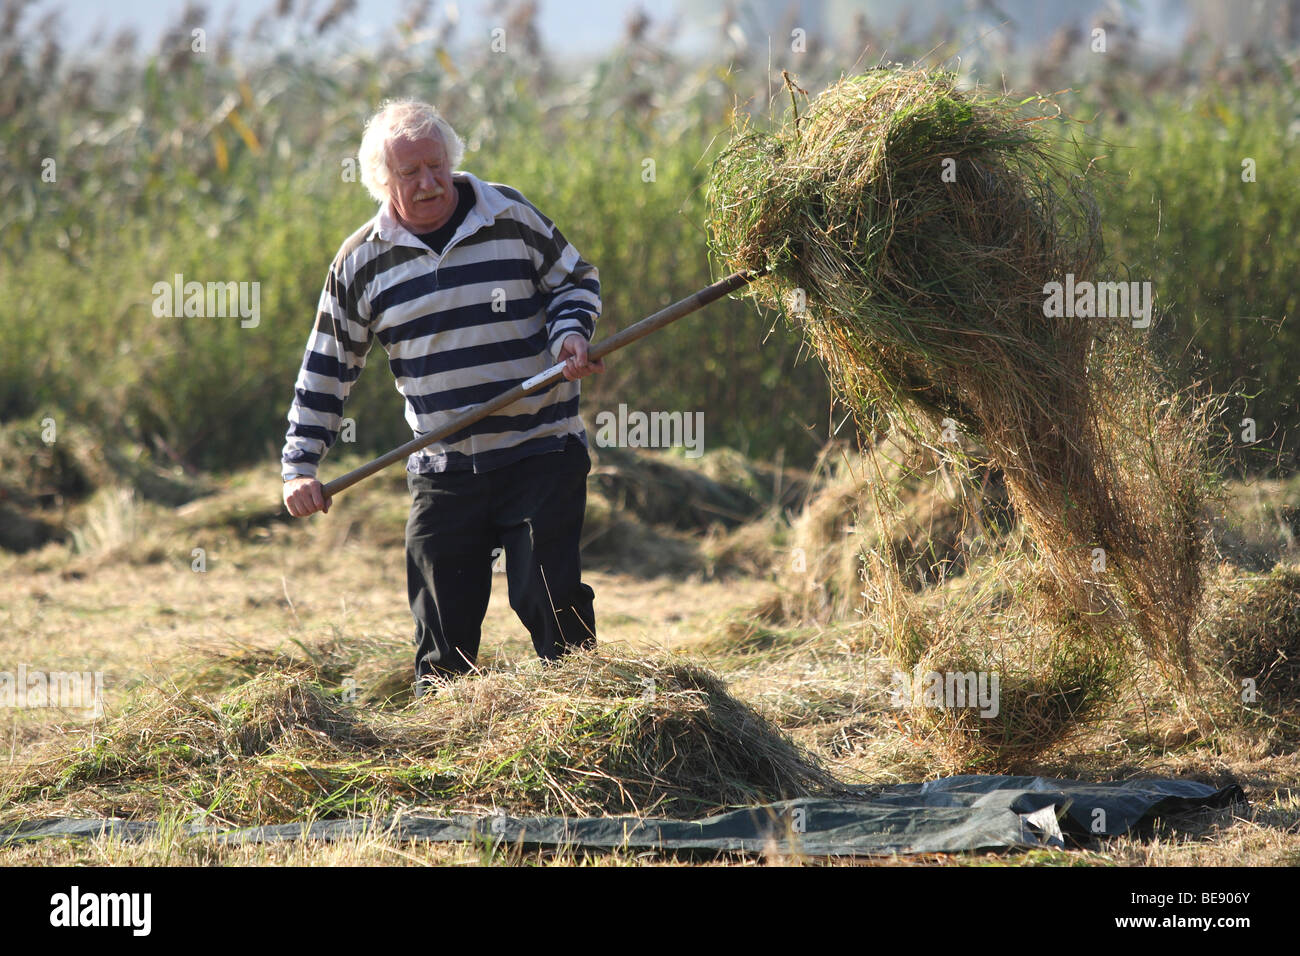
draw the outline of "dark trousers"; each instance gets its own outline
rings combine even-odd
[[[415,623],[416,678],[450,678],[468,672],[476,662],[491,587],[494,550],[503,547],[510,604],[530,634],[537,654],[544,660],[556,660],[571,648],[595,646],[594,591],[581,581],[579,542],[586,504],[586,478],[592,462],[578,437],[571,437],[563,451],[538,454],[502,468],[478,474],[459,472],[407,476],[413,502],[406,529],[408,594]]]

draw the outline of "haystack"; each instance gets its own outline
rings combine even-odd
[[[1300,596],[1300,565],[1279,564],[1266,574],[1241,573],[1227,566],[1220,568],[1214,580],[1200,634],[1199,651],[1206,667],[1219,678],[1215,699],[1225,715],[1247,722],[1263,722],[1279,735],[1294,739],[1300,731]]]
[[[215,697],[201,691],[214,673],[206,664],[196,682],[168,688],[141,687],[122,711],[81,738],[56,740],[28,766],[0,778],[0,821],[59,815],[154,816],[162,805],[177,814],[232,825],[250,825],[420,808],[437,814],[502,809],[512,813],[571,814],[643,813],[693,815],[841,789],[820,763],[748,706],[731,696],[717,677],[679,661],[661,658],[619,658],[574,653],[554,667],[469,677],[396,711],[353,702],[306,662],[277,665]]]

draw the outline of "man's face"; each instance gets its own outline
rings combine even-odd
[[[458,196],[452,181],[452,171],[446,160],[446,153],[440,137],[436,133],[419,140],[396,140],[389,145],[390,164],[389,191],[394,211],[407,229],[417,234],[432,231],[446,223],[455,210]]]

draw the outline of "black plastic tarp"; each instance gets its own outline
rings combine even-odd
[[[695,820],[631,817],[529,817],[462,815],[447,819],[409,815],[378,821],[347,819],[224,830],[192,823],[182,829],[189,835],[211,834],[225,843],[266,843],[300,839],[335,840],[384,835],[387,839],[444,842],[485,841],[529,847],[610,848],[796,853],[820,856],[860,856],[1064,847],[1066,839],[1123,835],[1156,819],[1197,810],[1221,809],[1246,801],[1237,785],[1220,788],[1189,780],[1159,779],[1093,783],[1036,777],[958,776],[923,783],[860,787],[850,797],[797,799],[742,809]],[[108,835],[130,840],[148,836],[158,825],[148,821],[62,819],[28,821],[0,829],[0,845],[22,840],[63,837],[93,838]]]

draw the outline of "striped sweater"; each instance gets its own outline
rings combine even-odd
[[[581,257],[553,223],[516,190],[456,171],[454,181],[471,183],[476,203],[439,256],[398,223],[389,204],[343,243],[329,270],[296,384],[282,458],[283,479],[316,475],[318,463],[339,435],[344,404],[376,337],[383,346],[405,404],[406,419],[417,437],[440,427],[458,413],[488,401],[554,364],[566,336],[576,331],[591,340],[600,310],[599,271]],[[457,470],[488,471],[536,454],[562,449],[568,434],[587,440],[578,411],[580,384],[564,380],[411,455],[406,470],[421,474]]]

